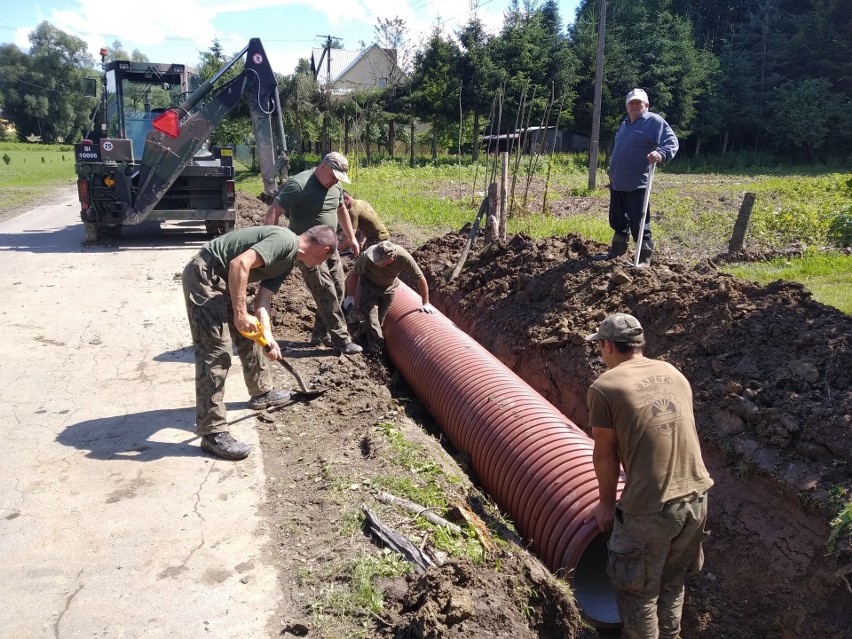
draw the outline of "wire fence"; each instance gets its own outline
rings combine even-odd
[[[254,169],[256,163],[255,146],[247,143],[239,143],[235,145],[234,152],[235,159],[250,169]]]

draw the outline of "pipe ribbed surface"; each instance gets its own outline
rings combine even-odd
[[[422,314],[420,296],[405,285],[400,283],[383,327],[388,355],[457,450],[469,455],[479,481],[492,498],[511,518],[522,535],[532,543],[533,550],[552,571],[571,578],[578,604],[589,619],[602,626],[618,623],[619,619],[612,590],[606,575],[606,541],[593,522],[582,523],[598,499],[598,487],[592,460],[593,440],[490,353],[441,314]]]

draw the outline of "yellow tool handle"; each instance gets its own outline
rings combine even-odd
[[[247,332],[240,330],[239,331],[243,336],[254,341],[262,347],[267,348],[268,344],[263,335],[264,329],[260,319],[255,319],[255,331]]]

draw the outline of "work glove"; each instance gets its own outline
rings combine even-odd
[[[437,309],[429,303],[422,304],[421,311],[429,314],[433,314],[437,312]]]
[[[344,300],[342,306],[344,313],[349,314],[354,307],[354,296],[347,296]]]

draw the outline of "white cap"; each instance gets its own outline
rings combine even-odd
[[[649,105],[649,101],[647,93],[641,88],[635,88],[626,95],[625,104],[628,104],[630,101],[638,99],[644,103]]]

